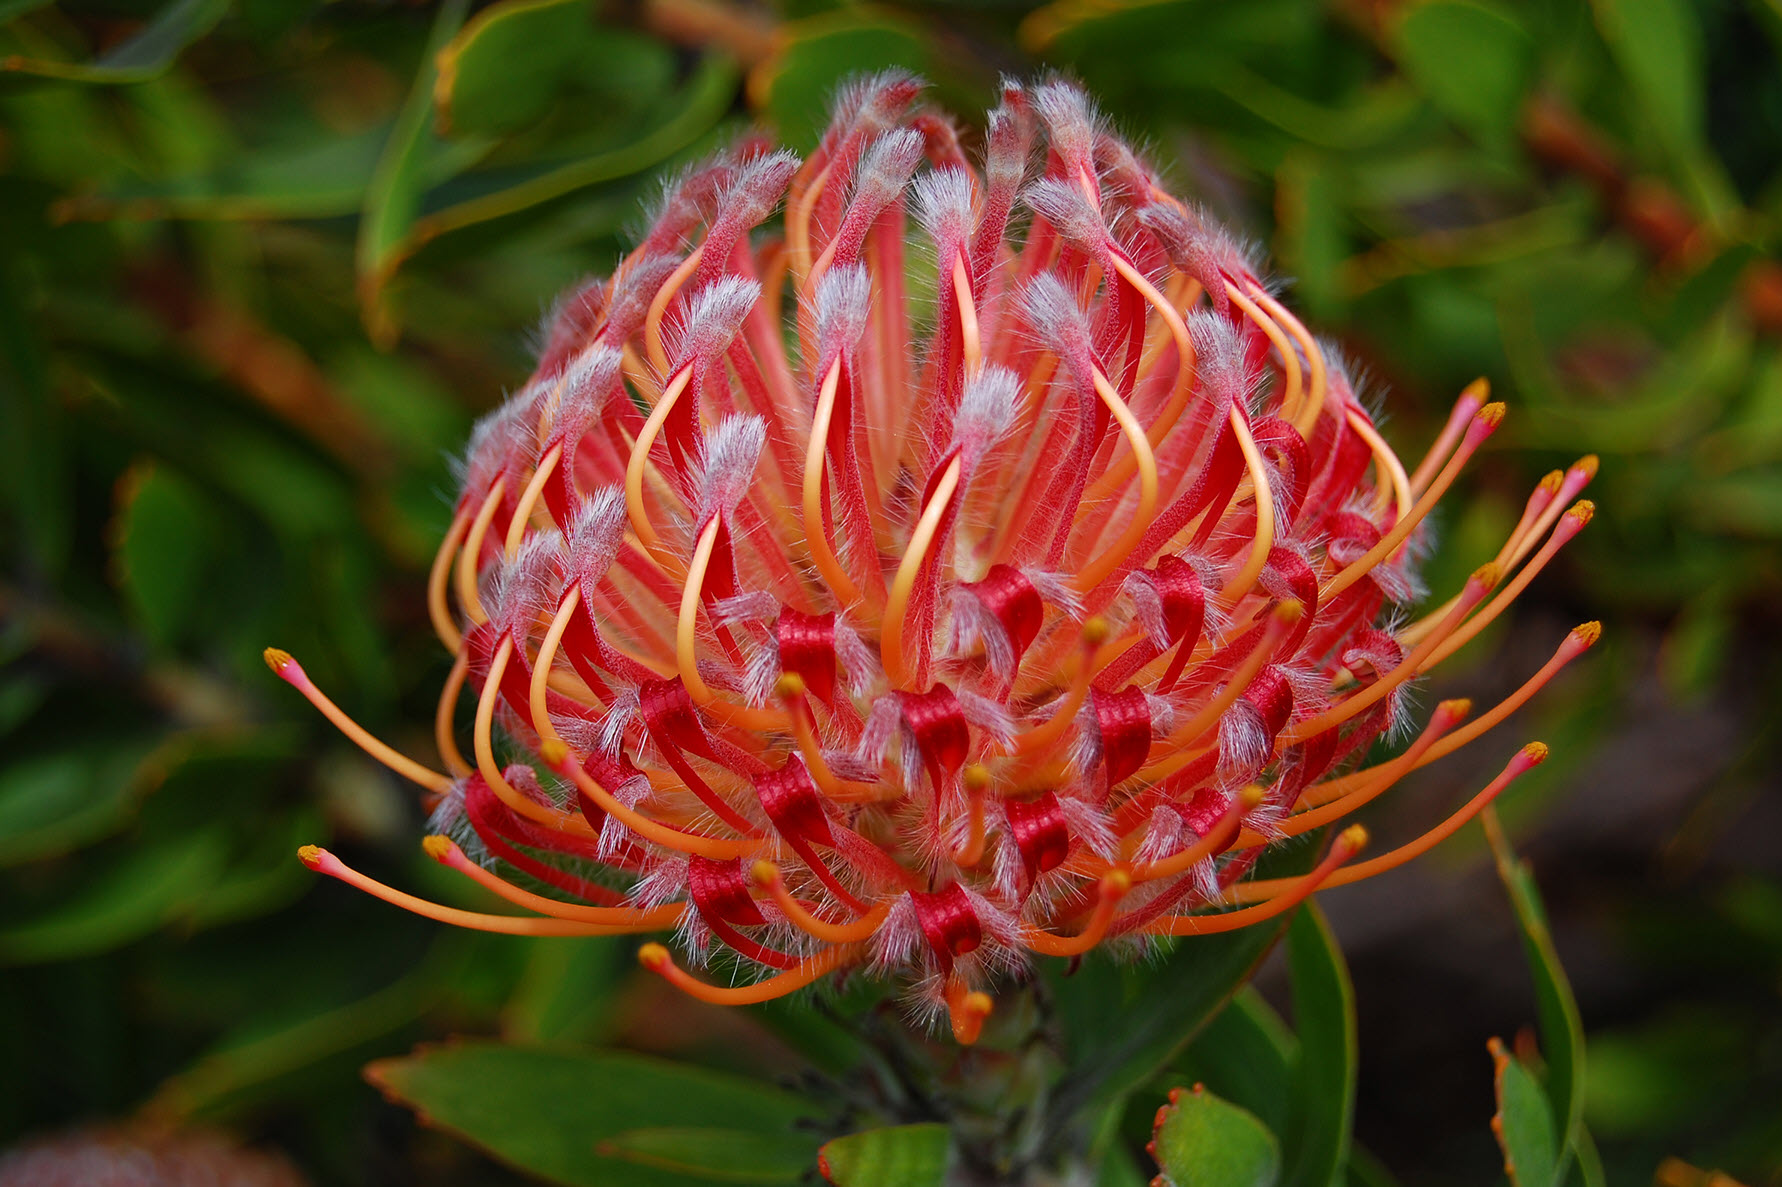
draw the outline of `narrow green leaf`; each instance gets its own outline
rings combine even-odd
[[[585,187],[635,174],[655,166],[688,147],[709,132],[735,101],[738,77],[734,63],[716,56],[703,59],[659,121],[619,148],[563,159],[550,157],[500,169],[491,168],[458,177],[436,195],[438,207],[416,222],[400,254],[405,255],[441,235],[523,210]]]
[[[1244,986],[1196,1037],[1180,1061],[1173,1065],[1172,1076],[1180,1083],[1203,1083],[1222,1098],[1255,1114],[1275,1133],[1286,1132],[1292,1120],[1292,1098],[1300,1056],[1300,1044],[1282,1020],[1253,987]]]
[[[1483,815],[1485,831],[1495,857],[1497,870],[1512,903],[1534,984],[1546,1078],[1545,1098],[1551,1101],[1553,1130],[1558,1136],[1553,1181],[1562,1181],[1581,1134],[1584,1102],[1585,1046],[1583,1026],[1573,993],[1553,943],[1536,883],[1527,865],[1516,857],[1493,810],[1488,807]]]
[[[1704,94],[1702,36],[1695,14],[1684,0],[1591,0],[1597,24],[1634,95],[1669,150],[1693,153],[1702,135]]]
[[[828,1181],[838,1187],[938,1187],[945,1183],[950,1159],[950,1134],[945,1124],[931,1123],[873,1129],[838,1138],[821,1146],[819,1168]]]
[[[1048,962],[1046,974],[1060,1019],[1069,1069],[1054,1105],[1060,1117],[1098,1117],[1167,1066],[1248,977],[1280,934],[1280,925],[1265,925],[1232,932],[1179,940],[1161,959],[1138,967],[1090,957],[1071,973],[1063,962]]]
[[[112,949],[147,934],[180,916],[212,883],[223,863],[227,845],[221,831],[195,832],[134,853],[108,870],[99,880],[36,919],[0,931],[0,963],[23,964],[72,959]]]
[[[592,14],[588,0],[504,0],[480,11],[439,51],[433,98],[441,132],[448,135],[500,135],[524,126],[544,111],[555,93],[576,63],[592,33]]]
[[[139,463],[119,482],[119,509],[113,532],[114,575],[152,640],[164,646],[176,643],[201,613],[206,572],[215,546],[216,528],[203,494],[184,478],[156,463]]]
[[[477,1042],[423,1048],[408,1057],[379,1061],[366,1068],[366,1077],[394,1101],[411,1106],[424,1123],[453,1132],[513,1166],[554,1182],[580,1187],[668,1187],[689,1182],[793,1182],[816,1161],[816,1142],[792,1129],[795,1123],[818,1112],[813,1104],[756,1081],[640,1056],[613,1053],[579,1054]],[[756,1144],[729,1161],[712,1162],[716,1140],[711,1128],[755,1134]],[[682,1152],[699,1160],[668,1168],[653,1160],[664,1148],[661,1131],[683,1131]],[[698,1139],[684,1138],[689,1129],[708,1131]]]
[[[1288,931],[1288,955],[1295,1030],[1301,1047],[1296,1099],[1298,1131],[1289,1142],[1291,1162],[1286,1182],[1297,1187],[1328,1187],[1338,1180],[1349,1157],[1358,1065],[1358,1041],[1353,988],[1344,958],[1317,903],[1309,901],[1296,915]]]
[[[1561,1181],[1558,1146],[1550,1103],[1537,1078],[1505,1048],[1500,1039],[1492,1038],[1488,1045],[1495,1063],[1495,1085],[1498,1108],[1491,1124],[1505,1156],[1505,1171],[1513,1187],[1557,1187]]]
[[[146,81],[165,71],[186,47],[212,29],[228,11],[232,0],[174,0],[140,31],[89,63],[75,63],[13,55],[0,62],[0,73],[24,74],[63,80],[99,84],[119,84]]]
[[[1277,1138],[1255,1115],[1197,1086],[1192,1092],[1172,1091],[1169,1105],[1160,1111],[1153,1141],[1156,1160],[1169,1187],[1273,1187],[1280,1179],[1281,1153]]]
[[[361,215],[357,252],[357,267],[362,315],[374,339],[387,343],[396,333],[396,324],[387,305],[387,286],[399,255],[397,251],[419,213],[433,139],[430,116],[437,71],[436,54],[460,28],[468,8],[468,0],[447,0],[439,7],[421,65],[409,93],[386,142]]]
[[[261,147],[233,155],[208,172],[162,178],[123,177],[95,192],[72,195],[55,205],[55,216],[64,220],[101,220],[119,218],[154,220],[170,218],[205,220],[325,218],[346,215],[360,209],[390,131],[386,126],[351,135],[317,127],[311,139]]]
[[[1434,0],[1409,7],[1396,29],[1394,39],[1400,65],[1441,113],[1488,144],[1505,144],[1512,138],[1534,64],[1534,44],[1513,14],[1483,0]]]
[[[709,1181],[727,1183],[778,1184],[798,1182],[811,1168],[810,1140],[793,1133],[765,1133],[739,1129],[682,1126],[641,1128],[623,1131],[599,1142],[595,1150],[602,1156]]]
[[[138,795],[150,782],[141,775],[147,744],[139,743],[86,751],[65,751],[19,762],[0,773],[0,867],[58,855],[101,838],[125,822]]]
[[[799,24],[771,68],[767,109],[784,141],[802,150],[814,145],[828,115],[830,98],[837,84],[854,73],[901,66],[919,74],[929,74],[930,59],[927,44],[917,29],[898,20],[839,13]]]

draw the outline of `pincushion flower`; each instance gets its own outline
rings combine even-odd
[[[890,73],[848,86],[809,160],[751,138],[673,181],[637,249],[554,311],[536,373],[475,431],[462,465],[462,490],[428,587],[435,629],[456,659],[437,716],[442,774],[368,737],[281,651],[268,662],[365,748],[436,797],[429,854],[533,914],[480,915],[418,900],[306,847],[307,864],[413,910],[466,927],[539,935],[672,932],[684,956],[647,942],[643,964],[709,1002],[761,1002],[849,969],[898,981],[972,1042],[996,992],[1038,960],[1241,927],[1277,917],[1314,891],[1385,872],[1435,845],[1546,754],[1537,742],[1427,836],[1364,862],[1360,827],[1338,828],[1308,873],[1255,879],[1260,854],[1340,823],[1410,772],[1478,739],[1596,640],[1595,623],[1571,631],[1548,664],[1488,713],[1448,700],[1415,725],[1407,691],[1497,617],[1590,518],[1591,458],[1540,483],[1510,537],[1447,602],[1411,619],[1431,511],[1505,414],[1475,383],[1419,465],[1407,469],[1379,431],[1342,364],[1281,302],[1252,252],[1170,193],[1070,83],[1006,84],[975,165],[947,117],[920,105],[917,81]],[[454,733],[454,709],[467,691],[476,701],[468,750]],[[1395,757],[1364,763],[1375,740],[1413,737]]]

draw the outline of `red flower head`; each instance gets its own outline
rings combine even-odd
[[[1520,692],[1470,723],[1467,702],[1443,702],[1397,758],[1358,767],[1374,739],[1410,727],[1406,689],[1494,620],[1588,518],[1592,458],[1541,483],[1503,548],[1443,605],[1408,624],[1390,609],[1414,600],[1428,514],[1504,414],[1475,383],[1426,457],[1409,473],[1377,430],[1340,364],[1275,296],[1249,250],[1168,193],[1071,84],[1007,85],[975,167],[946,117],[919,107],[916,80],[891,73],[851,85],[808,161],[750,139],[671,183],[646,238],[612,273],[571,295],[551,318],[539,369],[471,438],[456,515],[433,570],[429,602],[440,637],[457,658],[437,719],[448,776],[421,767],[360,732],[282,652],[272,665],[374,754],[439,796],[429,853],[536,915],[453,912],[385,888],[311,848],[309,864],[420,912],[468,926],[540,935],[674,930],[694,965],[724,951],[754,973],[725,988],[695,978],[654,942],[642,962],[701,999],[758,1002],[855,966],[910,982],[970,1042],[991,1006],[988,992],[1036,958],[1234,928],[1279,915],[1313,891],[1396,867],[1455,830],[1546,751],[1530,745],[1474,800],[1422,840],[1359,864],[1362,829],[1341,830],[1308,875],[1244,880],[1265,846],[1339,821],[1406,774],[1485,733],[1597,637],[1580,626]],[[478,698],[469,756],[452,735],[453,709],[466,683]],[[783,203],[784,231],[762,229]]]

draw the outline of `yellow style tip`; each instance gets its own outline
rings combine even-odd
[[[806,692],[806,684],[802,677],[795,672],[787,671],[781,674],[775,683],[775,695],[784,700],[793,700],[804,696]]]
[[[1603,630],[1601,622],[1593,620],[1575,627],[1571,633],[1572,637],[1585,648],[1593,647],[1600,638]]]
[[[637,954],[640,965],[652,971],[659,972],[671,963],[671,955],[665,946],[656,942],[649,942],[640,947]]]
[[[966,791],[976,794],[988,790],[992,783],[992,776],[988,766],[975,762],[965,765],[961,771],[961,784]]]
[[[1487,377],[1481,376],[1468,383],[1461,394],[1463,398],[1470,397],[1478,401],[1482,404],[1488,400],[1491,392],[1491,384]]]
[[[268,647],[263,650],[263,659],[270,670],[276,674],[282,674],[285,668],[293,662],[294,657],[288,652],[278,648]]]
[[[1455,698],[1440,702],[1437,707],[1437,712],[1444,715],[1452,721],[1459,721],[1465,719],[1472,711],[1473,703],[1470,698]]]
[[[1241,790],[1238,796],[1238,802],[1242,809],[1247,812],[1256,808],[1261,804],[1266,794],[1265,789],[1258,785],[1252,783]]]
[[[1548,759],[1550,752],[1549,746],[1542,742],[1537,741],[1529,743],[1522,748],[1521,753],[1525,760],[1531,765],[1539,765]]]
[[[1085,646],[1092,648],[1101,646],[1111,635],[1111,625],[1106,618],[1097,615],[1085,620],[1080,629],[1080,639]]]
[[[1590,523],[1595,513],[1595,503],[1590,500],[1579,500],[1566,512],[1567,516],[1575,520],[1580,528]]]
[[[1475,415],[1474,420],[1485,427],[1494,430],[1500,425],[1506,414],[1507,410],[1506,404],[1500,401],[1486,404]]]
[[[311,869],[315,869],[327,854],[326,850],[314,844],[307,844],[300,847],[297,852],[300,861]]]
[[[1483,590],[1488,591],[1496,587],[1501,579],[1502,575],[1502,567],[1494,561],[1481,566],[1472,573],[1469,579],[1469,584],[1478,584]]]
[[[439,834],[433,834],[423,838],[422,843],[423,851],[430,857],[437,861],[444,862],[449,858],[453,850],[457,848],[453,841],[449,837]]]
[[[1600,467],[1600,460],[1598,455],[1592,454],[1582,457],[1572,464],[1571,470],[1584,475],[1588,478],[1594,478]]]
[[[766,859],[758,859],[751,866],[750,875],[755,884],[762,887],[770,887],[781,879],[781,869],[773,862]]]
[[[1133,883],[1130,871],[1123,867],[1114,867],[1102,875],[1099,885],[1103,896],[1117,899],[1123,896],[1131,890]]]
[[[569,751],[567,745],[559,738],[547,738],[542,741],[538,748],[538,754],[548,765],[554,768],[560,766],[567,759]]]
[[[1366,828],[1358,823],[1344,829],[1337,840],[1347,851],[1351,855],[1360,851],[1368,844],[1369,834]]]

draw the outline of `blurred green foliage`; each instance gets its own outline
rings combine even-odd
[[[1600,453],[1596,524],[1538,587],[1533,613],[1608,619],[1608,651],[1549,722],[1568,744],[1505,814],[1531,823],[1588,770],[1645,670],[1634,641],[1660,636],[1664,694],[1694,704],[1731,687],[1757,720],[1776,707],[1774,599],[1782,588],[1782,68],[1782,11],[1773,0],[1322,0],[901,4],[449,0],[437,5],[291,0],[8,0],[0,5],[0,658],[0,1005],[14,1024],[0,1030],[0,1141],[100,1118],[220,1125],[287,1149],[318,1182],[499,1182],[504,1172],[381,1105],[357,1068],[452,1031],[505,1036],[560,1064],[554,1081],[509,1068],[520,1118],[539,1121],[520,1089],[562,1082],[572,1113],[611,1041],[713,1066],[690,1076],[721,1097],[738,1070],[832,1077],[880,1057],[858,1037],[874,1001],[715,1019],[636,983],[628,948],[445,933],[336,886],[316,886],[290,855],[300,841],[327,841],[377,875],[461,904],[480,901],[414,852],[422,808],[268,678],[259,649],[287,646],[372,729],[421,755],[445,661],[428,633],[419,589],[454,486],[447,462],[479,413],[528,371],[528,330],[558,290],[615,260],[657,175],[765,116],[808,145],[836,79],[893,63],[927,72],[954,111],[981,111],[999,74],[1055,66],[1078,73],[1186,191],[1265,242],[1313,321],[1383,383],[1400,440],[1429,440],[1462,384],[1486,374],[1513,406],[1439,563],[1464,572],[1490,551],[1541,471]],[[1630,1010],[1593,1036],[1587,1074],[1526,878],[1505,866],[1536,972],[1541,1042],[1507,1056],[1506,1127],[1591,1183],[1590,1126],[1614,1182],[1642,1180],[1666,1153],[1782,1182],[1782,896],[1775,869],[1609,905],[1608,933],[1641,961],[1667,1005]],[[1294,1034],[1252,993],[1219,1007],[1271,936],[1186,947],[1150,977],[1093,961],[1052,987],[1080,1049],[1049,1113],[1087,1133],[1104,1183],[1144,1182],[1136,1149],[1164,1089],[1199,1077],[1279,1137],[1291,1181],[1383,1181],[1367,1154],[1345,1155],[1353,1092],[1355,1031],[1342,962],[1308,913],[1293,928]],[[826,1137],[837,1182],[920,1181],[967,1156],[888,1101],[900,1079],[879,1068],[876,1094],[819,1109],[809,1143],[750,1147],[756,1181],[774,1181]],[[441,1060],[509,1059],[498,1046],[468,1045],[378,1064],[377,1083],[510,1161],[538,1163],[552,1127],[519,1155],[431,1090]],[[661,1181],[696,1174],[714,1139],[654,1115],[645,1092],[606,1153]],[[1774,731],[1756,735],[1727,778],[1747,787],[1774,759]],[[1060,1070],[1013,1051],[1008,1084],[1047,1093]],[[986,1101],[951,1101],[960,1118],[997,1116]],[[1059,1135],[1024,1133],[1002,1147],[1035,1150]],[[1490,1181],[1487,1161],[1452,1179]]]

